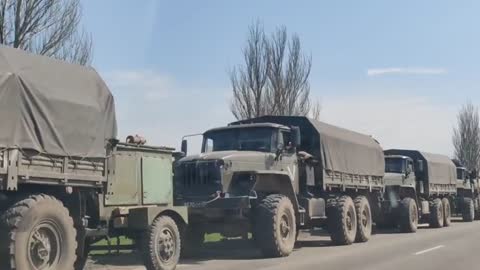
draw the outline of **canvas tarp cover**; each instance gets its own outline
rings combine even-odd
[[[288,126],[296,126],[300,128],[302,144],[299,148],[321,158],[324,169],[332,171],[350,174],[373,176],[384,176],[385,164],[383,150],[377,141],[370,136],[359,133],[314,120],[306,117],[290,116],[262,116],[264,117],[255,118],[242,121],[235,123],[267,122],[276,123]]]
[[[384,152],[388,155],[402,155],[407,156],[415,160],[423,160],[425,164],[424,169],[428,173],[423,175],[429,183],[438,184],[456,184],[456,167],[452,160],[447,156],[435,154],[414,150],[391,149]]]
[[[322,156],[324,169],[345,173],[363,175],[384,176],[385,167],[383,150],[377,141],[370,136],[362,134],[311,119],[309,119],[311,123],[316,129],[320,136],[320,149]]]
[[[105,146],[108,139],[116,137],[116,124],[114,102],[113,98],[107,86],[94,69],[64,62],[47,57],[30,54],[20,50],[0,46],[0,124],[0,148],[17,148],[30,149],[49,154],[82,157],[105,157]]]

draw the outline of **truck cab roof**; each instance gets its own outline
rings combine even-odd
[[[206,131],[205,133],[208,133],[216,131],[227,130],[235,129],[254,128],[272,128],[279,129],[290,130],[290,128],[286,126],[274,123],[251,123],[249,124],[230,124],[227,126],[214,128]]]
[[[385,158],[399,158],[403,159],[412,160],[410,157],[402,155],[386,155]]]

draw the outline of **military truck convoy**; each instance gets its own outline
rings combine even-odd
[[[198,246],[205,233],[219,232],[227,236],[245,236],[250,231],[264,255],[273,257],[286,256],[291,252],[299,229],[322,227],[328,231],[334,244],[342,245],[368,241],[373,223],[398,227],[403,232],[415,232],[419,222],[427,222],[434,228],[449,226],[452,212],[459,211],[467,222],[473,220],[474,210],[478,213],[479,197],[478,181],[475,173],[466,178],[463,168],[459,168],[446,156],[413,150],[394,149],[383,151],[378,142],[371,137],[303,117],[266,116],[232,123],[228,126],[209,130],[203,134],[202,153],[185,157],[176,163],[175,179],[176,197],[180,204],[189,205],[189,219],[195,230],[190,230],[188,246]],[[457,180],[457,170],[459,175],[463,180]]]
[[[285,116],[266,116],[234,122],[224,127],[210,129],[204,133],[201,154],[187,155],[187,142],[182,140],[182,152],[174,152],[173,148],[148,146],[143,139],[130,136],[124,144],[117,139],[114,99],[107,86],[94,69],[78,66],[0,46],[0,120],[3,125],[0,131],[0,269],[77,270],[84,268],[90,245],[100,239],[122,235],[133,239],[148,270],[174,270],[181,255],[201,246],[206,233],[219,232],[226,236],[248,238],[250,233],[264,255],[270,257],[288,256],[292,251],[300,229],[325,228],[335,245],[345,245],[369,241],[373,224],[398,226],[402,232],[415,232],[419,222],[425,221],[435,228],[450,225],[451,213],[462,215],[466,222],[480,216],[480,186],[476,172],[468,172],[460,163],[445,156],[410,150],[393,149],[384,151],[373,137],[303,117]]]
[[[41,56],[32,55],[16,49],[0,47],[0,143],[0,269],[35,270],[62,270],[83,269],[89,244],[98,239],[119,235],[127,235],[136,240],[148,269],[174,269],[180,256],[181,234],[188,221],[187,208],[173,205],[172,158],[173,149],[135,144],[119,143],[116,139],[116,124],[113,97],[104,82],[93,69],[69,64]]]
[[[189,206],[189,219],[195,231],[193,239],[202,239],[204,232],[220,232],[229,236],[241,236],[251,231],[259,247],[266,256],[276,257],[289,255],[293,249],[298,229],[318,227],[326,227],[333,242],[342,245],[368,241],[371,235],[373,218],[379,215],[373,211],[378,210],[384,187],[384,153],[378,142],[368,136],[309,119],[305,117],[267,116],[234,123],[227,126],[206,131],[203,136],[202,154],[189,156],[177,161],[175,169],[175,193],[178,201]]]

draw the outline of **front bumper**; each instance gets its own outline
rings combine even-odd
[[[251,207],[251,199],[255,199],[254,197],[246,196],[240,196],[236,197],[223,198],[218,197],[209,201],[184,201],[184,205],[192,209],[204,209],[202,208],[211,209],[243,209]]]

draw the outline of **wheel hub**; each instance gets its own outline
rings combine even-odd
[[[160,258],[163,262],[167,262],[173,258],[175,253],[175,239],[172,233],[169,229],[164,229],[161,233],[158,244],[159,246],[159,252]]]
[[[283,239],[285,239],[289,236],[290,232],[290,227],[288,219],[289,218],[285,215],[283,215],[280,224],[280,231]]]
[[[352,221],[352,217],[350,212],[348,212],[346,216],[346,224],[348,231],[351,231],[353,227]]]
[[[31,234],[29,238],[28,246],[29,250],[28,254],[28,258],[32,266],[37,270],[50,269],[54,269],[59,259],[60,255],[60,237],[58,232],[56,228],[52,223],[48,222],[44,222],[34,227]]]
[[[368,223],[368,215],[366,210],[364,210],[363,212],[362,210],[362,215],[361,219],[362,218],[361,222],[364,227],[366,227]]]

